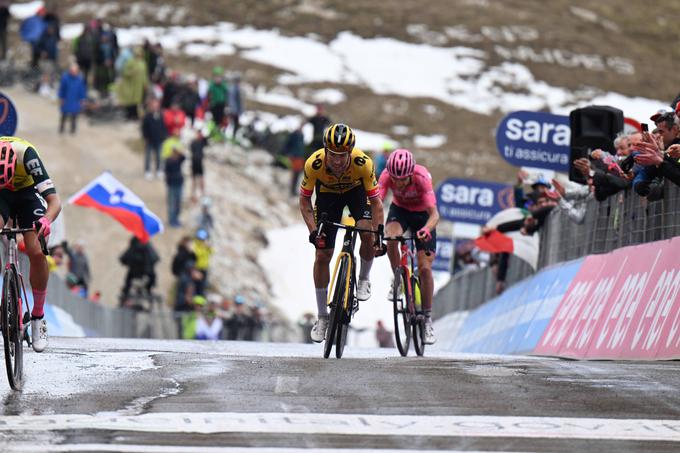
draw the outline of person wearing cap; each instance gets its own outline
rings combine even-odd
[[[673,152],[670,148],[674,145],[680,144],[680,119],[673,108],[668,107],[658,111],[650,117],[656,127],[656,137],[644,132],[642,139],[633,144],[633,154],[635,162],[640,166],[635,173],[633,184],[635,192],[651,201],[657,200],[663,197],[663,182],[664,170],[660,167],[667,155],[666,150]]]

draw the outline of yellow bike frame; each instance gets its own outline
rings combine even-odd
[[[338,283],[336,280],[338,270],[341,260],[342,256],[347,256],[349,258],[348,262],[349,264],[348,271],[346,276],[344,298],[343,303],[343,309],[347,310],[348,306],[349,292],[349,286],[352,273],[352,262],[350,254],[346,252],[341,252],[337,257],[335,265],[331,282],[335,283],[330,287],[333,291],[329,291],[327,297],[327,305],[330,306],[332,296],[334,292],[334,290]]]

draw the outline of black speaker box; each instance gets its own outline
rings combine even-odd
[[[590,106],[574,110],[569,114],[571,134],[569,179],[584,184],[586,179],[573,167],[574,160],[584,157],[588,157],[591,151],[599,148],[614,154],[615,150],[613,142],[617,135],[623,130],[624,120],[623,112],[619,109],[607,106]]]

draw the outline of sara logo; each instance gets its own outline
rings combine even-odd
[[[11,100],[2,93],[0,93],[0,136],[9,136],[14,135],[17,125],[17,119],[18,119],[16,110]]]
[[[506,208],[514,206],[514,194],[511,186],[489,182],[457,179],[450,178],[443,182],[437,189],[437,200],[440,213],[445,220],[484,224],[496,213]]]
[[[496,140],[498,150],[503,158],[511,164],[519,167],[523,166],[548,169],[556,171],[568,171],[570,148],[570,134],[569,117],[540,112],[517,111],[509,114],[501,121],[497,129]]]

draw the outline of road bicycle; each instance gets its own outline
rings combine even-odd
[[[4,346],[6,370],[10,387],[15,390],[20,390],[23,382],[23,341],[25,340],[30,348],[31,342],[27,330],[30,323],[30,312],[23,277],[19,270],[17,242],[17,234],[34,231],[34,228],[5,228],[0,231],[0,236],[7,237],[7,247],[4,262],[2,290],[2,296],[0,300],[0,325]],[[42,252],[47,256],[47,249],[44,237],[39,236]],[[21,315],[25,301],[25,312]]]
[[[357,234],[363,232],[374,234],[378,236],[378,243],[381,243],[383,232],[383,224],[376,230],[364,229],[327,220],[324,212],[320,218],[318,236],[322,234],[323,228],[334,227],[345,229],[342,250],[337,257],[329,288],[328,306],[330,307],[329,322],[324,342],[324,358],[328,358],[334,345],[336,358],[341,358],[345,347],[349,326],[352,318],[359,308],[359,302],[356,296],[356,259],[354,255],[354,250]]]
[[[416,266],[415,242],[417,238],[400,236],[384,237],[384,241],[395,241],[400,243],[400,250],[401,254],[400,263],[394,271],[394,277],[392,289],[392,297],[396,344],[401,356],[407,356],[411,340],[412,339],[416,354],[421,357],[424,353],[425,347],[424,339],[426,318],[422,309],[420,282]]]

